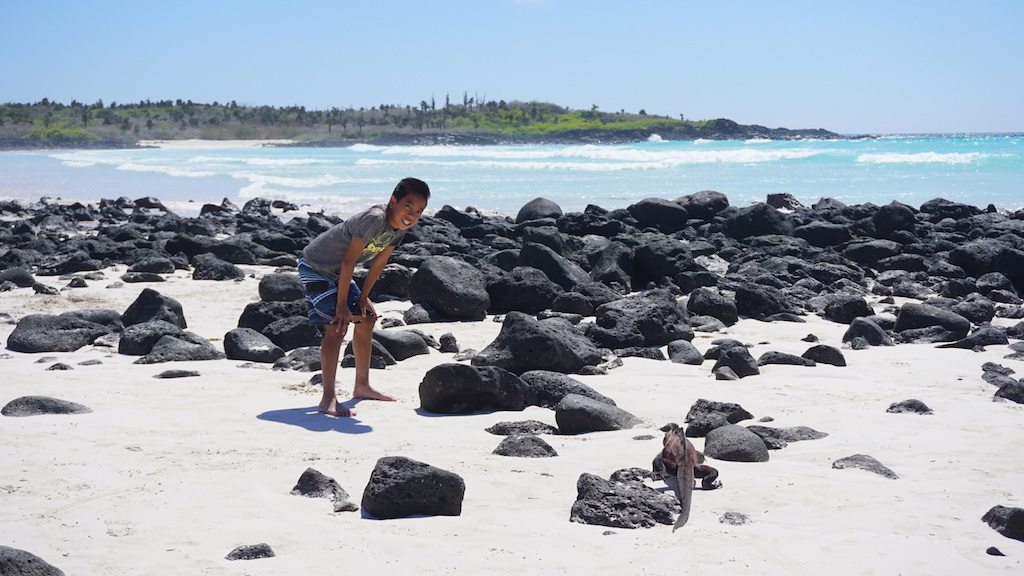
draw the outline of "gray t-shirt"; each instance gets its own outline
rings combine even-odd
[[[398,246],[406,231],[393,228],[388,223],[385,205],[381,204],[372,207],[332,227],[312,240],[303,251],[303,257],[311,267],[328,277],[337,278],[340,273],[341,263],[350,243],[353,238],[359,238],[364,242],[365,248],[358,258],[357,263],[371,259],[390,246]]]

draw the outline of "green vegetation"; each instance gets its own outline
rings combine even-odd
[[[475,135],[555,138],[590,130],[650,133],[663,131],[692,135],[707,124],[647,114],[642,109],[638,114],[601,112],[596,105],[589,110],[573,110],[542,102],[478,101],[464,93],[461,103],[452,103],[447,95],[443,104],[423,100],[418,106],[381,104],[368,109],[352,109],[308,110],[304,107],[242,106],[235,102],[204,104],[181,100],[131,103],[85,104],[74,101],[67,105],[46,100],[30,104],[7,103],[0,105],[0,145],[127,145],[148,139],[288,139],[309,143],[340,143],[373,139],[381,136],[449,133]]]

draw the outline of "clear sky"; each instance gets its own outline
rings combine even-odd
[[[490,100],[545,101],[572,108],[657,114],[696,120],[727,117],[741,123],[793,128],[824,128],[846,134],[925,132],[1024,132],[1024,0],[749,0],[606,1],[602,0],[385,0],[356,2],[344,0],[161,0],[0,0],[0,102],[131,102],[174,99],[254,105],[368,108],[382,104],[416,105],[425,100],[462,102],[463,95]]]

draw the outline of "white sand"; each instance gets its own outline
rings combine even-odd
[[[436,351],[372,373],[373,385],[398,397],[397,403],[359,402],[357,419],[336,419],[314,414],[319,391],[305,384],[312,374],[241,368],[239,360],[133,365],[134,358],[95,348],[44,355],[15,354],[1,361],[0,405],[23,395],[54,396],[91,406],[91,415],[0,417],[0,543],[35,553],[70,575],[265,574],[674,574],[1020,574],[1024,544],[999,535],[979,519],[992,505],[1024,506],[1024,405],[992,402],[995,388],[981,380],[981,364],[990,360],[1024,373],[1023,362],[1002,359],[1008,347],[992,345],[983,353],[908,345],[845,352],[849,367],[766,366],[760,375],[729,383],[713,380],[710,361],[699,367],[632,358],[606,376],[576,377],[644,420],[643,426],[627,431],[544,437],[559,453],[558,458],[520,459],[490,454],[502,439],[483,430],[496,422],[535,419],[555,425],[554,412],[542,409],[442,417],[418,411],[418,385],[426,369],[452,358]],[[689,525],[674,533],[669,525],[629,531],[568,522],[579,476],[586,471],[606,478],[619,468],[648,466],[660,447],[659,425],[682,421],[697,398],[738,403],[773,427],[809,426],[830,435],[824,439],[789,444],[766,463],[709,462],[720,470],[723,489],[696,493]],[[331,502],[288,494],[307,466],[338,480],[357,505],[378,457],[403,455],[459,474],[467,483],[462,515],[379,521],[354,513],[333,513]],[[258,299],[256,277],[239,282],[191,281],[181,272],[167,282],[105,290],[104,282],[46,297],[23,288],[0,294],[0,311],[14,315],[85,308],[125,310],[145,286],[181,301],[190,330],[219,343],[247,303]],[[727,335],[752,344],[755,358],[768,349],[800,354],[811,345],[799,339],[810,333],[837,347],[846,327],[811,317],[805,325],[742,320]],[[416,326],[436,336],[452,331],[463,348],[482,348],[494,338],[501,325],[488,321]],[[832,461],[855,454],[869,454],[901,476],[894,481],[859,469],[833,470]],[[232,562],[223,557],[235,547],[263,542],[275,549],[275,558]],[[919,398],[936,412],[930,416],[885,413],[890,403]],[[153,379],[162,370],[198,369],[200,378]],[[749,524],[734,527],[718,521],[728,511],[748,515]],[[45,371],[48,355],[74,366],[74,371]],[[719,334],[699,334],[694,342],[703,352]],[[399,314],[409,303],[380,305],[383,315]],[[340,390],[350,387],[352,370],[342,369]],[[987,556],[987,547],[996,545],[1007,557]],[[96,358],[102,365],[81,367],[78,362]],[[14,326],[0,326],[4,343]],[[40,278],[52,286],[64,286],[57,278]],[[271,269],[247,267],[258,276]]]

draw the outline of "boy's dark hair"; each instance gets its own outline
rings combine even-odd
[[[424,198],[424,200],[429,201],[430,195],[430,191],[428,186],[424,181],[410,177],[405,177],[396,186],[392,194],[398,201],[410,194],[417,194]]]

